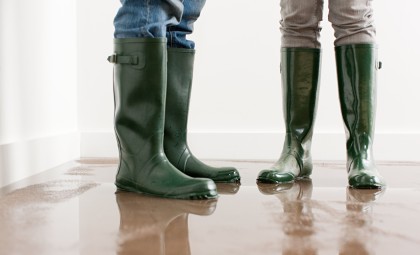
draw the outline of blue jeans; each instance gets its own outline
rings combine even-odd
[[[168,47],[185,48],[194,49],[195,45],[193,41],[187,40],[186,35],[191,34],[193,30],[194,23],[199,17],[206,0],[120,0],[122,5],[118,11],[114,21],[115,30],[114,34],[114,38],[159,38],[166,37],[168,42]]]

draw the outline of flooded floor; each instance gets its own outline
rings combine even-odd
[[[379,169],[389,185],[385,191],[346,189],[346,174],[343,163],[329,162],[316,162],[311,181],[301,181],[291,185],[256,185],[255,179],[260,169],[270,166],[271,162],[217,161],[206,161],[215,166],[230,165],[238,168],[242,176],[242,185],[217,185],[220,196],[217,200],[191,201],[163,199],[117,191],[113,183],[117,165],[115,160],[85,159],[44,173],[0,189],[0,254],[147,254],[200,254],[306,254],[420,254],[420,163],[395,162],[379,164]]]

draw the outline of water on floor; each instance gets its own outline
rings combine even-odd
[[[113,184],[117,164],[115,160],[101,160],[89,159],[49,171],[0,189],[0,254],[148,254],[178,254],[315,254],[420,254],[420,164],[399,162],[378,164],[388,183],[386,190],[356,190],[347,188],[344,165],[336,162],[316,162],[312,181],[302,181],[287,185],[256,185],[255,180],[259,169],[269,166],[270,162],[207,161],[215,166],[234,165],[241,171],[242,185],[217,185],[221,197],[212,200],[196,201],[164,199],[118,191]]]

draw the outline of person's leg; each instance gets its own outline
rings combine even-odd
[[[119,164],[115,184],[119,189],[169,198],[190,199],[213,198],[217,196],[216,186],[213,181],[206,179],[192,178],[182,173],[169,162],[165,155],[163,146],[167,79],[167,54],[166,25],[180,19],[176,15],[182,11],[182,3],[178,0],[169,1],[159,0],[125,0],[116,17],[116,36],[125,38],[114,38],[114,54],[107,59],[114,64],[114,90],[115,118],[114,123],[119,152]]]
[[[319,40],[321,28],[320,23],[322,20],[323,4],[323,0],[281,0],[280,4],[281,8],[281,19],[280,23],[281,39],[281,47],[286,48],[296,47],[301,48],[322,48]]]
[[[168,44],[168,81],[166,105],[164,146],[166,155],[171,163],[184,173],[193,177],[202,177],[209,178],[217,182],[239,182],[240,176],[237,170],[232,167],[221,167],[217,168],[206,165],[195,157],[190,150],[187,143],[187,127],[190,97],[193,77],[194,58],[195,54],[194,46],[194,42],[187,40],[185,35],[192,34],[194,23],[200,15],[201,10],[205,4],[205,0],[184,0],[184,10],[181,22],[177,25],[169,27],[167,32]]]
[[[385,182],[378,172],[374,162],[372,149],[373,143],[376,106],[376,75],[380,65],[377,54],[377,48],[375,44],[375,30],[372,11],[371,0],[330,0],[329,18],[335,30],[335,47],[340,104],[347,137],[347,166],[349,186],[355,188],[380,188],[385,186]]]
[[[114,36],[116,38],[135,38],[139,37],[150,38],[161,38],[166,37],[167,27],[178,24],[180,22],[184,8],[181,0],[120,0],[122,5],[119,9],[114,19],[114,25],[115,29]]]
[[[319,24],[322,18],[323,0],[310,1],[304,0],[281,0],[281,13],[282,17],[281,24],[282,38],[281,61],[281,71],[283,95],[283,110],[286,129],[286,134],[282,152],[280,158],[274,165],[269,168],[262,170],[257,177],[257,182],[268,183],[284,183],[293,182],[299,178],[308,178],[312,171],[311,144],[317,104],[319,78],[321,57],[319,37],[320,28]]]
[[[179,48],[194,49],[196,44],[192,41],[187,39],[187,35],[193,34],[194,27],[194,23],[197,21],[206,2],[206,0],[183,0],[183,5],[184,7],[181,20],[178,24],[168,26],[167,33],[166,35],[168,40],[168,48]]]
[[[336,46],[354,44],[376,44],[376,29],[374,25],[372,2],[372,0],[329,0],[329,13],[328,18],[334,29],[335,40],[334,45]]]

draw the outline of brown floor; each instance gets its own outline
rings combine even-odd
[[[209,161],[214,165],[232,165],[238,167],[243,177],[242,186],[218,186],[220,196],[218,200],[196,201],[169,200],[116,191],[113,181],[116,169],[116,160],[100,160],[90,159],[76,162],[72,165],[51,170],[7,187],[0,189],[0,254],[148,254],[290,254],[420,254],[420,163],[393,162],[379,164],[382,173],[388,182],[388,188],[383,191],[347,189],[344,165],[340,163],[316,163],[311,182],[306,181],[287,186],[257,186],[254,181],[259,169],[269,166],[270,162]]]

